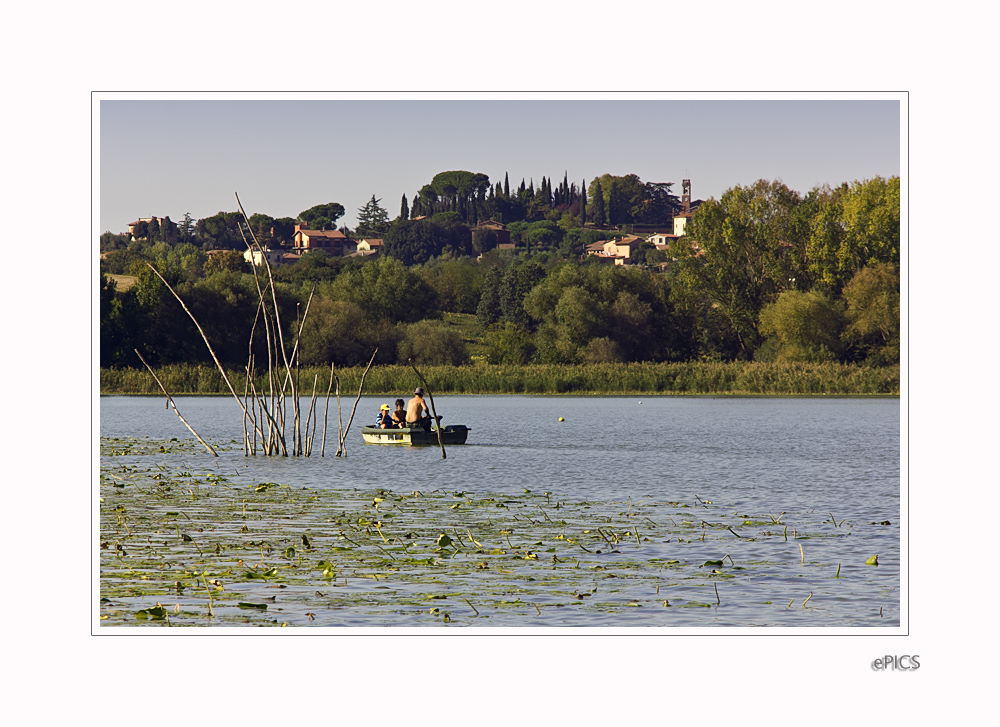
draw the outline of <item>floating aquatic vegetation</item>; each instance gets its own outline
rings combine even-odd
[[[807,563],[799,541],[812,536],[851,545],[864,526],[849,528],[835,518],[807,513],[742,513],[697,497],[687,500],[624,499],[606,502],[575,499],[555,492],[395,491],[383,488],[313,489],[227,477],[217,470],[199,471],[186,462],[173,468],[152,457],[149,466],[102,456],[100,487],[100,615],[102,626],[411,626],[716,625],[790,623],[811,627],[825,617],[824,600],[841,596],[856,600],[859,614],[897,605],[869,580],[891,572],[884,569],[840,569],[843,552],[824,561],[816,544]],[[132,453],[159,454],[172,441],[124,442]],[[807,610],[773,612],[769,604],[790,602],[809,603]],[[116,452],[122,441],[110,440],[101,444]]]

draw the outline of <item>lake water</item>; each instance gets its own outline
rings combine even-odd
[[[550,397],[438,396],[434,404],[445,422],[471,426],[467,445],[448,447],[446,460],[438,448],[365,446],[359,429],[373,421],[379,405],[395,398],[362,397],[348,439],[346,457],[336,458],[336,404],[331,404],[325,457],[319,457],[319,442],[310,458],[243,456],[241,410],[230,397],[176,397],[178,410],[200,435],[221,450],[218,461],[203,451],[161,458],[215,469],[247,482],[277,482],[299,487],[350,491],[382,487],[398,491],[470,491],[480,495],[546,491],[554,498],[608,502],[712,504],[712,517],[730,522],[779,520],[765,538],[753,543],[722,533],[741,549],[736,563],[817,562],[817,571],[790,577],[788,590],[800,602],[811,592],[810,609],[776,607],[778,594],[765,605],[759,592],[740,597],[733,581],[726,586],[741,608],[670,617],[636,608],[625,620],[604,621],[600,614],[548,622],[552,625],[807,626],[900,626],[900,401],[894,398]],[[101,397],[100,436],[191,440],[191,434],[159,397]],[[720,544],[685,543],[688,560],[719,558]],[[643,556],[665,558],[677,551],[654,543],[642,550]],[[864,566],[865,559],[878,554],[878,567]],[[795,541],[792,527],[813,537]],[[523,625],[498,618],[488,625]],[[380,617],[372,623],[394,625],[392,617]],[[345,425],[353,402],[343,402]],[[749,583],[757,574],[736,574]],[[317,437],[323,428],[322,404]]]

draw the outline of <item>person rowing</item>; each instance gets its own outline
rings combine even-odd
[[[407,427],[416,428],[422,428],[426,430],[430,430],[432,420],[427,406],[423,396],[424,393],[422,387],[417,387],[414,392],[414,395],[407,404],[406,411],[406,423]]]

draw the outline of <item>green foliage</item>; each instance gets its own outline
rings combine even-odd
[[[546,220],[542,220],[529,224],[524,233],[524,239],[529,246],[536,249],[547,249],[557,246],[564,236],[565,232],[556,222]]]
[[[477,306],[476,315],[480,325],[484,330],[501,320],[502,310],[500,302],[500,289],[503,277],[503,271],[498,267],[491,267],[487,272],[484,280],[480,300]]]
[[[391,258],[381,258],[357,267],[346,268],[331,284],[322,289],[330,299],[355,303],[374,321],[414,322],[427,318],[438,318],[441,313],[438,298],[433,288],[416,272],[407,268],[398,260]]]
[[[130,241],[129,235],[125,234],[116,234],[106,230],[100,237],[100,249],[102,253],[127,248]]]
[[[602,226],[607,223],[605,195],[602,184],[601,179],[599,178],[592,181],[590,191],[590,197],[592,201],[592,219],[595,226]]]
[[[529,318],[523,306],[523,301],[532,288],[545,278],[545,270],[536,262],[515,263],[505,269],[499,288],[499,302],[502,322],[526,326],[530,323]]]
[[[468,362],[469,356],[464,342],[458,332],[440,321],[424,320],[403,327],[403,336],[398,345],[398,359],[401,364],[411,359],[416,363],[432,365],[462,365]]]
[[[496,248],[499,241],[499,237],[496,231],[488,228],[476,229],[473,234],[472,241],[473,249],[480,255]]]
[[[392,224],[384,236],[382,250],[384,255],[395,259],[407,266],[427,263],[433,258],[440,256],[449,248],[465,249],[465,242],[458,237],[463,234],[468,235],[467,228],[442,224],[433,220],[398,220]]]
[[[769,346],[762,351],[764,360],[773,356],[773,360],[779,362],[807,362],[818,363],[836,360],[842,348],[840,334],[844,324],[844,317],[842,306],[832,303],[823,293],[790,290],[781,294],[775,302],[765,307],[760,316],[760,329],[762,334],[774,338]]]
[[[239,251],[233,250],[224,251],[216,253],[208,257],[204,265],[204,275],[209,276],[217,272],[227,271],[236,272],[250,272],[250,265]]]
[[[622,354],[619,346],[615,341],[607,337],[593,338],[581,351],[581,359],[583,363],[588,364],[615,363],[622,361]]]
[[[737,186],[726,191],[718,201],[711,199],[699,206],[690,222],[686,244],[677,244],[675,248],[680,276],[686,285],[706,296],[720,309],[738,340],[742,357],[749,357],[761,342],[756,322],[761,309],[790,285],[795,276],[794,258],[788,254],[796,245],[793,213],[800,201],[799,195],[781,183],[760,180],[749,187]]]
[[[524,299],[523,308],[539,325],[537,345],[542,362],[573,362],[579,360],[583,350],[594,338],[607,338],[615,342],[620,356],[627,361],[676,359],[690,354],[694,322],[677,310],[672,299],[671,287],[664,276],[633,268],[600,265],[590,266],[562,265],[537,284]]]
[[[390,224],[387,211],[379,205],[380,201],[373,196],[358,213],[358,223],[355,233],[358,237],[369,238],[381,238],[388,229]]]
[[[316,205],[299,213],[298,220],[309,229],[320,230],[329,230],[336,229],[336,221],[345,214],[345,208],[340,203],[333,202],[329,203]]]
[[[664,224],[676,208],[677,198],[669,194],[671,183],[644,184],[636,174],[620,176],[605,174],[592,180],[589,191],[589,196],[593,203],[594,223],[598,225],[607,224],[611,226],[641,222],[648,224]]]
[[[860,357],[877,365],[898,364],[900,353],[900,306],[899,277],[894,264],[880,263],[873,266],[863,268],[855,275],[844,289],[843,296],[846,303],[846,313],[848,324],[844,332],[844,340],[857,349]]]
[[[246,244],[244,237],[249,239],[242,214],[238,212],[220,212],[215,215],[207,218],[199,219],[195,225],[195,233],[204,249],[225,249],[246,250]]]
[[[432,260],[418,272],[435,291],[443,311],[459,313],[476,313],[482,290],[486,273],[482,266],[469,257],[461,257],[449,260]]]
[[[357,258],[347,258],[331,255],[323,250],[315,250],[303,254],[300,259],[291,265],[285,264],[273,268],[272,274],[275,280],[289,283],[296,287],[313,282],[331,282],[339,275],[342,270],[349,268],[358,268],[366,262]]]
[[[494,365],[508,364],[519,365],[527,364],[533,357],[535,350],[533,338],[528,330],[522,326],[511,323],[504,323],[491,327],[487,332],[485,338],[485,353],[488,363]]]
[[[605,393],[781,395],[900,395],[900,366],[876,367],[827,363],[695,362],[680,362],[571,365],[547,364],[480,366],[429,366],[420,370],[437,394],[493,394],[516,393],[542,394]],[[217,369],[211,365],[174,364],[159,368],[157,372],[167,389],[174,393],[229,393]],[[101,369],[101,394],[128,394],[159,393],[159,388],[147,370],[133,368]],[[365,392],[371,395],[398,396],[401,381],[412,380],[413,372],[409,365],[386,365],[372,368],[365,380]],[[357,391],[365,364],[338,371],[342,391]],[[328,365],[302,369],[302,381],[311,381],[316,374],[322,382],[329,379],[330,369]],[[245,369],[237,365],[227,372],[234,386],[241,391],[245,380]],[[259,373],[254,380],[258,390],[266,390],[267,379]]]
[[[357,366],[366,364],[377,346],[379,350],[378,362],[394,362],[398,335],[388,323],[375,321],[357,303],[321,298],[314,298],[304,325],[300,342],[301,361],[303,365],[328,365],[333,362],[338,366]]]
[[[837,293],[863,266],[881,263],[893,264],[898,267],[900,260],[900,179],[877,177],[871,180],[857,181],[834,190],[827,188],[816,192],[821,203],[811,222],[808,249],[811,273],[822,283]]]

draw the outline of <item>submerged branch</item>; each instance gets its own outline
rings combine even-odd
[[[208,443],[204,441],[184,418],[180,413],[171,397],[149,365],[141,355],[137,349],[134,349],[138,357],[150,372],[156,382],[160,387],[170,404],[181,421],[198,440],[201,444],[205,446],[213,456],[219,457],[217,453]]]
[[[358,403],[362,395],[365,379],[371,367],[378,352],[378,348],[376,348],[361,378],[357,397],[346,427],[341,434],[340,444],[336,456],[340,456],[344,453],[346,437],[353,419]]]

